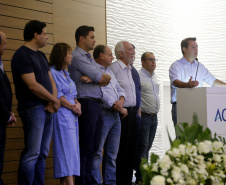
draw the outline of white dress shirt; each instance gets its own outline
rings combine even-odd
[[[130,65],[126,66],[121,60],[119,60],[111,64],[110,68],[113,72],[115,76],[118,81],[119,85],[124,89],[126,95],[126,99],[125,102],[124,107],[128,107],[135,106],[136,104],[136,93],[134,81],[133,82],[131,71],[131,67]]]
[[[192,80],[197,80],[199,83],[200,84],[196,87],[203,87],[203,81],[210,85],[211,87],[213,84],[213,83],[216,79],[208,70],[204,65],[197,61],[195,59],[193,63],[188,62],[184,57],[179,60],[175,61],[171,66],[169,70],[169,74],[171,87],[171,103],[173,103],[177,101],[176,98],[176,91],[177,87],[174,86],[173,83],[175,80],[179,80],[183,82],[188,82],[191,76],[192,76]],[[197,73],[197,77],[196,75]]]
[[[152,75],[144,68],[142,67],[138,72],[140,77],[141,85],[141,98],[142,102],[141,109],[142,112],[150,114],[151,113],[158,113],[160,105],[159,94],[159,82],[158,84],[157,78],[154,72],[153,71]]]

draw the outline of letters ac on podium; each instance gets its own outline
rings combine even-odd
[[[195,88],[177,88],[177,119],[178,123],[183,122],[187,122],[188,124],[192,124],[193,118],[194,113],[196,113],[198,117],[198,121],[204,128],[208,127],[211,130],[212,134],[216,133],[221,136],[226,137],[226,87],[199,87]]]

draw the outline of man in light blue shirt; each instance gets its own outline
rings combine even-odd
[[[103,184],[107,184],[116,185],[116,160],[118,151],[121,132],[121,123],[119,113],[124,117],[127,116],[127,109],[123,108],[125,100],[125,93],[119,84],[112,71],[107,67],[111,65],[113,59],[112,52],[107,46],[102,45],[98,45],[94,50],[93,54],[94,58],[97,63],[97,65],[102,72],[111,76],[111,82],[106,86],[101,88],[103,94],[102,101],[103,103],[101,104],[102,108],[103,120],[103,125],[102,129],[100,142],[99,147],[97,151],[94,155],[93,164],[93,177],[95,180],[95,185],[101,185],[101,174],[100,167],[102,159],[103,158],[102,168],[102,172]],[[101,156],[104,148],[104,153],[103,157]]]
[[[97,67],[96,63],[89,52],[94,49],[96,41],[95,36],[94,28],[87,26],[80,26],[76,31],[75,36],[77,47],[72,53],[73,57],[72,62],[68,69],[71,77],[74,82],[75,82],[78,94],[78,100],[81,104],[82,114],[79,118],[79,125],[80,159],[81,168],[80,171],[80,177],[76,177],[76,184],[81,185],[91,185],[93,180],[92,176],[93,154],[96,152],[99,146],[100,137],[103,123],[101,106],[100,106],[102,95],[101,86],[105,86],[109,83],[111,78],[110,75],[105,74]],[[93,81],[88,81],[89,78]]]
[[[171,66],[169,70],[169,74],[171,87],[171,94],[172,114],[172,118],[175,126],[177,123],[177,115],[176,102],[177,104],[176,95],[176,89],[179,88],[185,88],[202,87],[203,85],[203,81],[210,85],[211,86],[226,86],[226,83],[223,82],[217,79],[209,72],[207,68],[197,60],[198,50],[198,46],[196,42],[196,38],[187,38],[181,41],[181,49],[183,56],[180,60],[175,61]]]

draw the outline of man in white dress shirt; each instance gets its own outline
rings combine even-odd
[[[159,96],[159,86],[156,75],[154,71],[156,67],[156,60],[154,54],[151,52],[145,52],[144,54],[143,52],[141,59],[142,63],[142,67],[138,72],[140,77],[141,85],[141,102],[142,100],[141,109],[141,122],[140,135],[137,148],[136,165],[136,169],[135,167],[136,172],[135,177],[136,175],[136,183],[140,183],[142,180],[140,169],[141,158],[146,158],[148,161],[149,154],[149,150],[151,149],[155,136],[158,123],[157,113],[158,113],[160,105]]]
[[[133,168],[133,164],[135,160],[135,154],[137,135],[136,128],[137,130],[136,116],[137,112],[136,103],[136,95],[135,84],[133,80],[131,72],[131,68],[132,68],[130,64],[134,62],[135,52],[132,44],[126,41],[121,41],[116,44],[115,49],[115,53],[117,61],[110,66],[110,68],[113,72],[120,85],[125,91],[126,98],[124,106],[128,111],[128,116],[121,120],[121,134],[119,150],[116,162],[116,185],[132,185]]]
[[[223,82],[215,78],[208,70],[204,65],[197,60],[198,52],[198,47],[195,36],[190,38],[187,38],[181,41],[181,49],[183,56],[180,60],[175,61],[171,66],[169,70],[169,74],[171,87],[171,93],[172,115],[172,119],[175,126],[177,123],[177,105],[176,92],[177,88],[185,88],[202,87],[203,85],[203,81],[210,85],[211,86],[226,86],[226,83]]]

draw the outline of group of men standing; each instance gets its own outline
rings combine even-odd
[[[147,158],[155,136],[158,122],[157,114],[160,106],[159,95],[159,85],[155,72],[157,60],[152,52],[146,52],[142,54],[141,59],[142,68],[138,71],[132,65],[135,58],[135,46],[127,41],[121,41],[116,44],[115,49],[116,62],[112,63],[113,57],[111,49],[104,45],[95,46],[95,31],[93,27],[87,26],[80,26],[75,33],[75,38],[77,46],[72,53],[73,57],[72,62],[68,69],[70,76],[76,85],[78,100],[81,104],[82,113],[79,119],[80,169],[80,175],[74,179],[77,185],[132,185],[133,170],[136,170],[136,183],[141,182],[140,163],[142,158]],[[44,184],[45,166],[45,160],[48,154],[52,133],[52,113],[57,112],[60,106],[55,83],[49,69],[48,62],[44,54],[39,49],[45,46],[48,38],[46,34],[46,24],[35,19],[27,23],[24,29],[24,45],[17,50],[12,58],[11,65],[18,104],[18,112],[23,124],[25,147],[21,155],[18,177],[18,185],[33,184]],[[212,85],[225,85],[225,83],[213,77],[203,65],[199,63],[199,70],[196,81],[191,79],[198,65],[197,56],[197,44],[194,39],[189,38],[182,42],[181,47],[184,57],[170,66],[170,73],[173,110],[172,114],[175,122],[176,88],[201,86],[203,80]],[[16,123],[16,116],[11,112],[12,100],[12,95],[9,81],[3,69],[2,61],[0,60],[0,138],[0,176],[2,172],[4,155],[6,125]],[[0,57],[6,48],[6,38],[4,33],[0,32]],[[100,169],[100,165],[103,160],[102,175]],[[94,49],[93,58],[89,52]],[[1,178],[0,184],[3,184]]]
[[[135,48],[129,41],[121,41],[116,44],[115,51],[117,62],[112,64],[113,57],[111,49],[104,45],[95,46],[96,41],[94,28],[89,26],[81,26],[76,30],[75,37],[77,46],[72,53],[73,57],[72,63],[68,68],[71,77],[77,86],[78,96],[78,100],[81,104],[82,114],[79,118],[80,152],[80,176],[75,178],[76,184],[82,184],[86,185],[95,184],[109,184],[128,185],[132,184],[133,169],[136,168],[139,172],[139,163],[141,158],[146,156],[137,152],[139,134],[138,130],[142,130],[142,118],[140,123],[141,109],[141,89],[143,82],[140,83],[140,78],[138,73],[132,65],[135,58]],[[44,184],[45,166],[45,160],[48,154],[53,124],[52,119],[52,114],[58,111],[60,103],[57,98],[56,86],[49,69],[47,57],[39,49],[45,46],[48,38],[46,34],[46,24],[36,20],[32,20],[25,25],[24,32],[24,44],[15,53],[11,61],[11,65],[15,87],[16,95],[18,102],[18,112],[23,124],[25,149],[21,153],[18,177],[18,185],[33,184]],[[3,64],[1,60],[0,81],[0,102],[1,114],[0,137],[1,142],[0,169],[0,175],[2,174],[4,155],[6,125],[16,123],[16,116],[11,112],[12,100],[12,94],[9,81],[3,69]],[[145,53],[142,60],[142,64],[147,76],[151,81],[149,91],[153,83],[158,86],[153,72],[155,68],[155,59],[153,54]],[[0,32],[0,52],[1,56],[6,48],[6,37],[4,33]],[[157,125],[157,116],[158,108],[155,107],[152,112],[148,111],[141,113],[151,117],[155,117],[155,130]],[[159,106],[158,94],[157,89],[152,98],[156,98],[156,105],[154,106]],[[145,69],[146,63],[153,64],[150,71]],[[148,103],[150,95],[148,94],[143,104]],[[151,146],[150,142],[146,144],[142,141],[145,147]],[[100,165],[103,160],[102,173],[101,177]],[[92,59],[89,51],[94,50]],[[145,153],[147,153],[148,148],[145,148]],[[2,178],[0,184],[3,184]]]
[[[77,46],[72,53],[73,57],[72,62],[68,69],[72,79],[74,80],[77,86],[78,96],[78,100],[81,104],[82,110],[82,114],[79,118],[80,149],[81,167],[81,175],[75,179],[77,184],[92,184],[99,185],[103,184],[110,185],[129,185],[133,184],[132,179],[134,166],[139,171],[139,165],[141,157],[145,157],[147,152],[150,148],[154,138],[150,142],[149,138],[141,143],[145,146],[140,148],[144,150],[145,156],[137,152],[139,143],[139,135],[138,128],[142,127],[142,117],[140,122],[140,115],[141,99],[141,91],[142,82],[136,70],[132,65],[135,58],[135,52],[134,47],[129,41],[121,41],[116,44],[115,49],[116,62],[112,64],[113,57],[111,49],[104,45],[99,45],[95,47],[95,32],[93,27],[86,26],[82,26],[77,29],[75,34]],[[156,78],[153,72],[156,68],[154,55],[149,56],[146,52],[143,57],[142,63],[145,71],[146,63],[151,63],[151,69],[147,68],[147,78],[151,79],[145,83],[152,81],[148,90],[152,91],[152,84],[158,87],[157,83]],[[159,108],[158,88],[157,87],[155,93],[150,94],[146,91],[147,96],[144,101],[150,101],[150,97],[156,101],[152,112],[148,111],[144,112],[146,116],[154,119],[155,121],[149,125],[156,125],[150,129],[152,134],[156,132],[151,129],[156,129],[157,125],[157,113]],[[102,161],[102,178],[101,175],[100,166]],[[89,52],[93,50],[93,59]],[[141,181],[141,174],[137,180]]]

